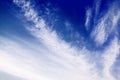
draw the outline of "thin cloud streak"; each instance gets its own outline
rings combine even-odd
[[[104,75],[106,78],[106,79],[111,80],[117,80],[113,77],[115,76],[112,76],[112,72],[111,71],[112,67],[116,61],[117,58],[120,52],[119,53],[120,47],[119,42],[117,38],[114,38],[109,47],[106,48],[103,55],[103,63],[104,67],[103,71]]]
[[[114,5],[112,6],[111,6],[106,14],[95,22],[97,22],[97,26],[96,24],[95,27],[92,32],[91,35],[91,36],[94,40],[97,44],[98,42],[98,45],[103,45],[108,39],[108,38],[111,34],[111,33],[115,35],[116,37],[116,33],[115,32],[117,28],[116,25],[117,25],[119,20],[120,20],[120,9]]]
[[[88,29],[89,25],[90,27],[91,16],[92,18],[92,13],[91,9],[87,9],[86,14],[86,19],[85,24],[87,31]]]

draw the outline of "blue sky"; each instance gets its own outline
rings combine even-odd
[[[4,1],[0,1],[0,79],[5,80],[63,80],[120,80],[120,63],[119,65],[120,59],[120,46],[119,35],[120,37],[119,29],[120,23],[120,11],[119,0],[116,1],[110,0],[56,0],[8,0]]]

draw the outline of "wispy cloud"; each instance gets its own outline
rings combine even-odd
[[[99,59],[102,63],[100,64],[96,64],[97,60],[95,61],[90,62],[91,57],[88,56],[92,54],[90,53],[95,53],[95,55],[101,52],[97,51],[89,51],[88,49],[84,48],[79,48],[71,46],[71,45],[63,40],[58,36],[56,31],[52,31],[46,23],[48,23],[41,17],[40,17],[31,5],[32,5],[29,1],[23,0],[14,0],[13,2],[18,6],[20,7],[24,14],[25,19],[33,23],[31,27],[27,27],[28,31],[41,43],[36,44],[36,43],[23,40],[17,37],[16,38],[17,40],[8,39],[4,37],[0,37],[0,44],[1,42],[0,49],[0,70],[7,73],[20,77],[26,80],[109,80],[115,80],[114,76],[111,73],[112,66],[113,66],[118,54],[119,54],[119,42],[117,38],[111,41],[110,45],[109,45],[104,49],[106,50],[101,51],[102,53]],[[104,42],[104,35],[101,40],[101,35],[105,34],[106,33],[104,27],[100,26],[100,25],[105,24],[105,23],[101,21],[97,27],[97,30],[96,27],[92,34],[96,41],[100,42],[98,43]],[[96,67],[98,65],[102,65],[103,67],[101,70]],[[104,31],[100,36],[98,35],[102,30]]]
[[[101,3],[101,0],[94,0],[94,3],[95,7],[94,5],[95,11],[95,16],[97,16],[99,12]]]
[[[115,30],[116,32],[117,27],[116,29],[116,25],[117,25],[120,18],[120,11],[118,7],[115,6],[117,5],[114,5],[110,7],[108,11],[104,16],[97,20],[96,21],[97,25],[95,25],[94,29],[91,34],[91,35],[94,39],[95,42],[99,44],[97,45],[101,45],[105,43],[105,40],[106,42],[111,33],[116,35]]]
[[[89,25],[90,27],[91,16],[92,18],[92,13],[91,9],[87,9],[86,14],[86,19],[85,24],[87,31],[88,29]]]
[[[104,67],[103,72],[106,79],[112,80],[116,80],[112,75],[112,71],[111,73],[112,69],[111,69],[114,64],[115,63],[117,58],[119,54],[120,47],[119,42],[117,38],[114,38],[109,47],[106,48],[103,55],[103,63]]]

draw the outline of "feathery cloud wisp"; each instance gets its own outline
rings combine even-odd
[[[25,19],[33,23],[32,27],[28,28],[27,26],[28,31],[37,39],[38,39],[40,43],[38,44],[33,44],[30,42],[19,39],[19,41],[14,41],[10,39],[7,39],[3,37],[0,37],[0,42],[2,43],[0,46],[0,70],[7,73],[29,80],[62,80],[107,80],[107,79],[111,80],[115,80],[114,76],[112,75],[110,70],[112,66],[116,60],[116,58],[119,53],[119,46],[118,39],[116,38],[111,42],[109,46],[106,47],[105,51],[103,51],[102,57],[104,58],[100,59],[103,63],[102,64],[103,68],[104,69],[100,70],[96,67],[97,64],[93,61],[94,62],[89,62],[90,58],[88,56],[92,53],[100,53],[99,51],[93,52],[95,51],[90,51],[85,48],[81,49],[78,50],[76,47],[70,46],[70,44],[61,39],[57,34],[57,32],[51,30],[46,23],[44,19],[37,15],[37,12],[32,8],[30,3],[29,1],[21,0],[14,0],[14,3],[21,8],[24,13],[23,16],[24,14]],[[97,32],[92,32],[95,34],[94,37],[99,42],[98,34],[100,34],[99,30],[94,29]],[[103,40],[105,40],[103,35],[102,41]],[[103,34],[105,33],[107,32],[103,32]],[[99,26],[101,30],[101,28],[99,25],[98,28]],[[104,25],[103,28],[104,30]]]

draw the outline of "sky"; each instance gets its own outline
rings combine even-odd
[[[0,0],[0,80],[119,80],[120,78],[120,30],[119,32],[120,26],[120,0]]]

